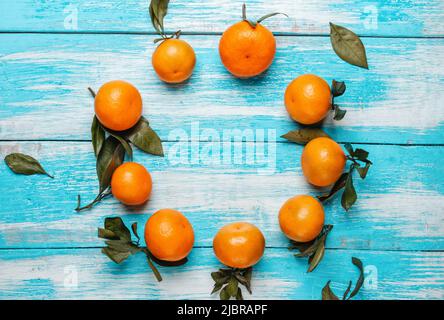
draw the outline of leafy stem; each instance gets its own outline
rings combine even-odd
[[[112,193],[110,188],[107,188],[107,189],[99,193],[93,201],[87,205],[83,206],[81,206],[81,197],[82,196],[78,195],[77,200],[77,206],[74,210],[78,212],[92,208],[94,205],[98,203],[105,198],[111,195]]]
[[[363,265],[361,260],[355,257],[352,257],[352,263],[359,269],[360,273],[359,277],[353,290],[354,291],[351,291],[352,281],[349,281],[348,287],[347,288],[343,295],[342,300],[349,300],[355,296],[356,296],[359,291],[361,288],[364,282],[364,270]],[[322,300],[341,300],[334,293],[330,287],[330,281],[329,280],[322,290]]]
[[[347,160],[351,161],[348,172],[343,173],[339,179],[335,183],[329,193],[318,197],[321,202],[325,202],[334,196],[338,192],[343,189],[344,189],[341,200],[342,207],[347,211],[353,206],[357,199],[357,194],[353,184],[353,172],[356,170],[361,178],[361,179],[365,179],[367,175],[369,169],[372,163],[368,158],[369,152],[363,149],[358,148],[354,149],[350,143],[346,143],[345,147],[348,153]]]
[[[331,107],[334,112],[334,116],[333,119],[338,121],[343,119],[347,111],[342,109],[338,106],[340,105],[335,104],[334,99],[344,94],[346,90],[346,87],[345,82],[342,82],[334,80],[332,81],[331,90]]]
[[[221,300],[229,300],[233,297],[237,300],[243,300],[242,290],[239,285],[243,285],[251,295],[252,292],[251,287],[252,267],[243,269],[233,268],[223,268],[216,272],[212,272],[211,276],[215,283],[211,295],[219,291],[219,295]]]
[[[164,29],[164,19],[167,14],[168,10],[169,0],[151,0],[149,8],[149,12],[152,24],[154,28],[158,33],[161,37],[154,40],[154,44],[155,43],[169,39],[175,38],[179,38],[181,33],[181,29],[177,31],[170,36],[167,36]]]
[[[179,39],[181,35],[182,30],[179,30],[169,36],[163,33],[161,34],[161,38],[157,38],[152,42],[157,43],[168,39],[172,39],[174,38]]]
[[[112,218],[106,218],[104,224],[104,228],[98,228],[98,237],[106,240],[105,242],[107,246],[102,249],[102,253],[109,257],[113,261],[118,264],[119,264],[126,260],[129,256],[140,252],[144,252],[147,258],[148,264],[157,280],[158,282],[162,281],[161,274],[152,262],[152,253],[145,247],[139,247],[140,238],[137,232],[137,223],[131,224],[131,229],[134,235],[137,239],[137,242],[133,242],[130,230],[125,225],[120,217],[114,217]]]
[[[308,257],[308,262],[309,266],[307,270],[307,274],[311,272],[318,266],[322,259],[324,255],[325,251],[325,245],[327,237],[329,233],[332,229],[334,225],[325,225],[318,236],[313,240],[309,242],[298,242],[291,240],[290,242],[291,244],[288,249],[291,250],[299,249],[299,253],[295,254],[295,257],[299,258],[304,257]]]
[[[242,20],[247,22],[252,26],[250,27],[256,28],[257,24],[259,24],[265,20],[276,15],[280,15],[279,14],[286,16],[288,19],[288,15],[284,13],[276,12],[267,14],[259,18],[258,20],[254,21],[247,19],[246,11],[246,7],[245,2],[242,6]]]

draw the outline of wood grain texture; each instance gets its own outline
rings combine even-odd
[[[141,299],[218,299],[217,295],[209,296],[213,285],[210,273],[223,266],[215,259],[211,248],[197,248],[192,251],[187,264],[180,267],[170,268],[158,267],[164,278],[162,282],[156,282],[142,254],[131,257],[121,265],[116,265],[100,252],[99,248],[84,249],[36,250],[0,250],[0,298],[55,299]],[[355,283],[359,274],[357,269],[351,262],[351,256],[359,257],[366,267],[367,280],[356,299],[443,299],[444,265],[444,252],[382,252],[346,250],[327,250],[323,261],[313,273],[306,274],[307,260],[297,259],[287,249],[266,249],[264,257],[254,268],[252,284],[253,294],[244,293],[245,299],[319,299],[322,288],[328,280],[332,280],[332,288],[338,295],[342,295],[351,279]],[[71,284],[77,277],[77,287]]]
[[[278,11],[287,13],[289,18],[277,17],[268,20],[263,23],[273,31],[296,34],[329,34],[329,21],[345,25],[360,34],[374,36],[444,36],[444,6],[441,0],[399,1],[377,0],[373,1],[341,0],[335,2],[312,0],[290,0],[276,1],[254,0],[247,1],[239,0],[214,0],[200,1],[176,0],[170,2],[169,11],[165,23],[167,29],[173,31],[180,29],[189,32],[205,33],[222,32],[230,25],[240,20],[242,3],[246,2],[249,17],[256,19],[268,13]],[[60,1],[4,0],[0,2],[0,30],[5,31],[83,32],[154,32],[149,20],[148,9],[149,0],[82,0]],[[77,23],[73,23],[71,17],[77,16]]]
[[[11,152],[23,152],[38,158],[48,171],[55,176],[54,180],[40,176],[30,177],[15,175],[2,163],[0,173],[0,213],[0,244],[2,248],[80,247],[97,246],[102,243],[96,236],[96,228],[103,225],[104,217],[115,215],[122,216],[127,223],[138,221],[141,232],[148,216],[159,209],[172,207],[185,213],[194,226],[196,233],[196,246],[210,246],[217,230],[226,223],[240,220],[253,222],[261,228],[267,239],[267,246],[287,248],[288,242],[278,229],[277,214],[284,201],[293,196],[308,193],[314,195],[323,193],[308,185],[302,175],[299,161],[302,147],[288,143],[268,144],[261,147],[252,143],[231,145],[232,152],[231,159],[222,157],[230,144],[208,143],[164,143],[166,158],[152,157],[136,151],[134,160],[146,166],[153,176],[154,185],[151,200],[144,206],[135,209],[123,206],[114,199],[107,199],[90,211],[79,214],[74,212],[78,193],[85,202],[94,198],[97,188],[94,157],[90,143],[66,142],[11,143],[0,143],[0,153],[2,157]],[[348,214],[341,209],[339,196],[326,204],[326,222],[335,226],[329,238],[328,247],[332,248],[392,250],[439,250],[444,248],[444,190],[440,173],[444,171],[443,161],[433,161],[444,157],[444,147],[403,147],[363,145],[369,152],[374,164],[366,180],[354,179],[359,196],[358,202]]]
[[[264,258],[255,268],[252,296],[245,294],[246,298],[269,299],[319,299],[322,288],[329,279],[336,293],[341,296],[349,280],[357,280],[358,272],[350,261],[352,256],[360,257],[366,267],[366,282],[357,299],[444,299],[444,138],[444,2],[440,0],[400,1],[319,1],[315,0],[247,1],[248,15],[254,18],[273,11],[285,11],[291,18],[280,16],[269,19],[264,24],[277,34],[277,55],[272,67],[262,76],[248,80],[236,80],[221,65],[217,49],[220,34],[229,25],[239,20],[242,1],[214,0],[202,1],[172,0],[165,23],[168,30],[185,30],[183,38],[195,48],[198,61],[193,77],[186,84],[171,86],[160,82],[152,71],[150,58],[155,47],[152,41],[155,37],[147,12],[148,0],[81,0],[61,1],[5,0],[0,4],[0,158],[12,152],[23,152],[36,157],[55,178],[14,175],[2,161],[0,170],[0,299],[213,299],[210,273],[221,266],[212,253],[211,240],[218,228],[229,222],[240,220],[253,222],[261,228],[268,240]],[[298,126],[288,118],[283,103],[283,90],[292,79],[303,73],[315,73],[329,80],[344,80],[347,84],[347,94],[336,100],[349,112],[339,124],[328,118],[322,126],[337,141],[358,143],[369,152],[374,164],[366,180],[354,179],[360,198],[350,213],[344,213],[337,198],[326,204],[326,222],[335,225],[328,239],[325,258],[316,271],[306,275],[307,260],[295,258],[287,249],[288,241],[279,230],[276,213],[287,198],[302,193],[321,194],[304,181],[299,162],[302,147],[285,142],[279,136]],[[144,114],[165,142],[165,159],[135,152],[135,160],[145,165],[152,173],[154,184],[152,199],[144,206],[129,209],[110,197],[89,212],[74,213],[78,193],[86,203],[97,191],[94,155],[89,141],[93,102],[86,88],[90,86],[97,90],[104,82],[119,78],[133,82],[140,90],[144,100]],[[115,265],[99,252],[104,243],[95,236],[107,216],[121,216],[126,223],[138,222],[140,234],[148,216],[159,208],[173,207],[185,213],[195,228],[196,242],[188,263],[178,268],[160,268],[165,281],[156,283],[142,255],[132,257],[122,265]],[[367,71],[348,65],[334,54],[328,36],[328,21],[349,27],[362,36],[371,68]],[[72,275],[77,278],[77,286],[71,286]]]
[[[444,70],[438,66],[444,58],[444,39],[365,39],[371,71],[359,69],[340,61],[331,48],[328,38],[304,37],[278,37],[278,52],[274,63],[268,72],[258,78],[247,80],[234,79],[222,66],[217,50],[218,36],[184,36],[196,49],[198,61],[193,77],[185,85],[169,86],[157,79],[151,67],[150,59],[154,44],[150,43],[152,36],[104,35],[70,35],[2,34],[0,38],[3,45],[0,49],[0,87],[4,93],[0,98],[0,139],[89,139],[89,130],[93,109],[93,102],[86,88],[90,85],[97,90],[104,82],[114,79],[125,79],[135,84],[141,92],[144,100],[144,113],[164,140],[188,139],[201,140],[206,137],[191,136],[192,125],[197,124],[202,128],[216,129],[221,135],[224,129],[252,129],[275,130],[277,137],[298,126],[287,115],[283,101],[284,90],[292,79],[301,74],[315,73],[330,81],[334,79],[347,81],[347,93],[336,101],[349,111],[344,120],[337,122],[328,118],[324,124],[327,132],[337,141],[415,144],[442,144],[444,128]],[[184,129],[188,135],[176,137],[177,129]]]

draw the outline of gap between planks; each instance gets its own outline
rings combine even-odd
[[[14,30],[0,30],[0,34],[55,34],[78,35],[103,35],[107,34],[114,35],[158,35],[158,33],[151,31],[108,31],[104,30],[86,31],[67,31],[63,30],[45,31]],[[360,38],[368,38],[391,39],[439,39],[437,40],[444,39],[444,35],[424,35],[420,36],[416,35],[405,35],[401,36],[393,35],[377,35],[367,34],[365,35],[359,35]],[[329,34],[315,33],[304,33],[282,32],[273,32],[274,36],[293,37],[329,37]],[[191,36],[221,36],[223,32],[186,32],[182,31],[180,35]],[[171,34],[176,31],[166,31],[165,34]]]
[[[329,251],[351,251],[374,252],[429,252],[434,253],[444,252],[444,249],[356,249],[333,247],[326,247],[325,249]],[[16,247],[0,248],[0,251],[4,251],[37,250],[83,250],[100,249],[105,248],[102,246],[87,246],[83,247]],[[288,247],[272,246],[266,246],[266,249],[277,250],[288,249]],[[193,249],[212,249],[212,246],[194,246]]]
[[[340,144],[344,144],[349,143],[353,145],[370,145],[391,146],[414,147],[444,147],[444,143],[435,143],[437,144],[429,143],[395,143],[373,142],[364,142],[342,141],[335,141]],[[0,143],[4,142],[11,143],[16,142],[20,143],[27,142],[31,143],[36,142],[47,142],[64,143],[62,142],[74,143],[78,142],[83,143],[91,143],[91,140],[81,139],[77,140],[69,139],[0,139]],[[292,144],[296,144],[289,141],[279,140],[281,141],[266,141],[262,142],[247,140],[240,141],[233,141],[239,143],[273,143]],[[187,140],[162,140],[162,143],[191,142],[213,142],[209,140],[193,140],[189,139]],[[223,142],[231,142],[229,141],[220,141]]]

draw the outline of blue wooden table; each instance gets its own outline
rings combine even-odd
[[[357,279],[358,273],[350,261],[352,256],[360,257],[365,266],[366,282],[357,299],[444,299],[444,4],[442,0],[414,1],[323,1],[317,0],[247,1],[249,16],[254,17],[275,11],[285,11],[291,18],[273,18],[263,23],[277,34],[277,55],[274,63],[267,73],[253,80],[238,80],[229,75],[220,63],[217,48],[220,35],[227,26],[239,20],[242,0],[172,0],[165,23],[169,31],[184,30],[184,38],[195,48],[198,61],[193,77],[184,85],[170,86],[158,81],[150,62],[155,34],[148,17],[148,0],[74,0],[70,1],[0,0],[0,153],[2,157],[12,152],[23,152],[38,158],[54,177],[14,175],[3,163],[0,168],[0,299],[117,298],[158,299],[219,298],[208,294],[213,286],[209,273],[221,266],[213,255],[211,241],[218,228],[229,222],[240,220],[254,222],[264,232],[267,242],[264,258],[255,268],[252,297],[246,293],[245,298],[274,299],[319,299],[322,287],[331,279],[333,290],[342,294],[349,281]],[[337,141],[356,144],[369,151],[374,164],[366,180],[355,182],[360,198],[350,213],[344,213],[338,198],[326,204],[326,222],[335,225],[328,239],[325,258],[313,273],[306,274],[307,260],[294,258],[287,248],[288,242],[278,229],[277,212],[287,198],[301,193],[318,194],[303,178],[299,160],[302,148],[278,137],[297,126],[287,115],[283,103],[283,91],[292,79],[303,73],[315,73],[329,80],[345,80],[349,89],[338,101],[349,111],[342,122],[327,120],[323,128]],[[74,212],[77,193],[86,199],[94,196],[97,188],[94,157],[90,140],[90,126],[93,114],[92,101],[86,87],[96,88],[111,79],[125,79],[140,88],[144,102],[144,114],[164,141],[165,157],[159,158],[136,152],[135,159],[151,171],[154,182],[153,198],[143,208],[129,209],[109,198],[92,210],[79,214]],[[159,284],[153,277],[143,255],[132,257],[122,265],[116,265],[99,252],[104,243],[96,237],[96,230],[107,216],[121,216],[126,223],[138,221],[140,233],[149,214],[164,207],[173,207],[185,213],[195,227],[196,241],[188,264],[175,268],[159,268],[165,279]],[[367,50],[370,70],[363,70],[344,63],[332,51],[329,38],[329,21],[349,27],[361,36]],[[227,162],[222,158],[232,149]]]

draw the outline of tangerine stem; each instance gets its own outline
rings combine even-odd
[[[88,209],[92,208],[95,204],[99,202],[106,197],[112,194],[110,189],[108,189],[98,194],[97,196],[92,202],[85,206],[81,207],[80,206],[80,199],[81,201],[80,195],[78,195],[77,202],[77,206],[75,209],[76,212],[79,212]]]
[[[148,264],[150,267],[158,282],[160,282],[162,281],[162,277],[160,273],[153,263],[151,259],[151,255],[150,251],[146,248],[142,248],[143,252],[145,253],[147,258]]]
[[[288,19],[289,16],[287,14],[278,12],[273,12],[275,13],[271,13],[263,16],[257,20],[257,23],[260,23],[266,19],[267,19],[276,15],[280,15],[279,14],[285,15]]]
[[[89,87],[88,86],[88,90],[94,99],[96,96],[96,92],[95,94],[94,90]]]

